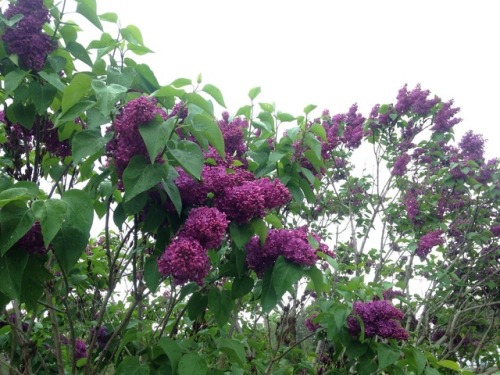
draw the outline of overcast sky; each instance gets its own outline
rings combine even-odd
[[[260,86],[263,90],[257,101],[275,102],[279,110],[298,115],[307,104],[318,104],[317,114],[327,107],[333,113],[345,112],[352,103],[357,103],[366,117],[374,104],[393,102],[400,87],[407,83],[411,89],[418,83],[444,100],[454,99],[464,121],[456,127],[457,140],[469,129],[483,134],[489,141],[486,146],[488,158],[499,156],[500,122],[498,114],[500,78],[500,24],[499,20],[500,8],[498,1],[425,0],[413,1],[400,0],[388,1],[364,0],[304,0],[300,1],[256,0],[97,0],[98,13],[113,11],[119,15],[123,27],[133,23],[142,30],[145,44],[156,53],[135,59],[150,65],[162,85],[181,77],[195,79],[200,72],[204,82],[218,86],[223,93],[230,113],[234,114],[240,106],[248,104],[247,92],[251,87]],[[105,24],[112,31],[111,24]]]

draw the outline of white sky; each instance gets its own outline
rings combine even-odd
[[[212,83],[221,89],[230,113],[234,114],[240,106],[249,104],[248,89],[261,85],[262,92],[257,101],[275,102],[279,110],[299,115],[307,104],[318,104],[316,115],[327,107],[333,113],[345,112],[355,101],[366,117],[374,104],[394,101],[400,87],[407,83],[410,89],[418,83],[444,100],[455,99],[455,104],[462,109],[460,116],[465,120],[456,127],[457,141],[469,129],[482,134],[490,141],[486,144],[487,158],[500,156],[498,152],[500,120],[496,112],[500,98],[500,52],[498,48],[500,39],[500,3],[495,0],[468,1],[462,0],[342,0],[287,0],[176,0],[97,0],[98,13],[113,11],[120,16],[122,27],[132,23],[141,29],[145,44],[156,53],[140,57],[131,57],[150,66],[162,85],[181,77],[195,79],[200,72],[204,83]],[[111,24],[105,23],[111,32]]]

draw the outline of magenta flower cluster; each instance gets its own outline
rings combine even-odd
[[[160,273],[165,276],[172,276],[176,284],[183,284],[189,281],[193,281],[202,286],[204,278],[209,274],[210,266],[207,251],[208,249],[220,247],[228,226],[228,222],[225,214],[221,212],[216,208],[200,207],[191,210],[183,227],[179,230],[178,234],[166,248],[163,254],[158,261],[158,268]]]
[[[115,136],[107,145],[107,150],[111,154],[118,176],[120,179],[131,158],[136,155],[148,156],[147,149],[139,131],[139,126],[146,124],[156,118],[156,116],[160,116],[164,119],[168,118],[166,112],[157,105],[156,99],[142,96],[128,102],[121,110],[114,120],[113,125]]]
[[[304,324],[306,326],[307,330],[311,332],[315,332],[322,327],[320,325],[319,323],[314,323],[314,321],[313,321],[318,315],[318,313],[313,313],[305,319]]]
[[[247,148],[244,137],[244,129],[248,129],[248,120],[237,117],[231,120],[229,118],[229,112],[223,112],[221,121],[220,119],[218,124],[221,131],[224,139],[225,149],[226,153],[231,156],[235,156],[239,158],[247,151]]]
[[[404,153],[397,158],[393,165],[393,167],[392,172],[391,170],[392,175],[399,176],[403,176],[406,172],[408,163],[411,161],[411,157],[406,153]]]
[[[80,339],[76,339],[75,342],[75,348],[74,353],[75,357],[78,361],[78,359],[86,358],[87,356],[87,346],[84,340]]]
[[[4,17],[9,20],[14,16],[18,14],[23,15],[22,19],[13,26],[7,28],[2,38],[9,53],[18,55],[20,66],[25,69],[37,71],[42,70],[48,54],[56,48],[56,44],[51,40],[50,36],[42,32],[43,25],[49,21],[49,11],[44,5],[42,0],[20,0],[10,5],[4,13]]]
[[[427,116],[431,113],[431,109],[440,102],[439,98],[435,97],[431,99],[427,99],[431,92],[428,90],[422,90],[420,85],[417,85],[412,91],[408,91],[407,85],[406,85],[400,89],[397,96],[397,102],[395,106],[395,109],[398,114],[404,114],[408,112],[411,112],[417,115],[423,116]]]
[[[347,319],[348,328],[352,336],[358,336],[361,332],[361,327],[358,320],[359,319],[363,322],[364,330],[364,334],[367,338],[378,336],[384,338],[390,338],[398,340],[407,340],[409,336],[408,332],[401,326],[401,321],[404,317],[402,312],[386,300],[378,300],[370,302],[355,302],[353,306],[353,312]]]
[[[205,165],[203,168],[201,181],[197,181],[178,168],[179,175],[175,181],[180,193],[183,203],[193,206],[201,206],[207,204],[210,194],[213,205],[226,214],[227,218],[240,224],[244,224],[255,218],[263,217],[267,211],[283,206],[291,200],[291,196],[287,188],[278,180],[271,180],[267,178],[256,179],[252,173],[242,168],[229,169],[223,165]]]
[[[19,248],[23,249],[33,256],[35,254],[42,255],[46,254],[48,250],[44,244],[40,223],[37,220],[33,225],[28,231],[22,238],[18,240],[15,246]]]
[[[266,270],[274,264],[279,256],[283,256],[286,259],[298,265],[310,266],[314,264],[318,259],[317,251],[321,251],[331,256],[335,255],[328,251],[328,245],[320,243],[318,249],[314,249],[309,241],[307,228],[302,227],[297,229],[272,229],[268,231],[266,239],[262,246],[259,236],[252,237],[246,246],[247,255],[246,261],[250,269],[254,270],[260,278]],[[319,242],[316,235],[315,241]]]
[[[460,151],[461,155],[465,161],[472,160],[480,163],[483,161],[484,153],[484,147],[485,141],[481,134],[475,134],[471,131],[468,131],[462,138],[459,144]]]
[[[443,244],[445,241],[442,236],[443,232],[440,230],[436,230],[427,233],[420,238],[416,252],[416,253],[421,259],[425,259],[432,249],[434,247]]]

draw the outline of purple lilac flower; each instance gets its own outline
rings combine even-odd
[[[243,224],[248,222],[254,218],[259,218],[265,216],[265,200],[262,189],[257,182],[247,182],[239,186],[230,187],[225,189],[222,195],[216,198],[214,202],[217,208],[224,212],[227,216],[229,220],[235,221],[239,224]]]
[[[460,111],[460,108],[452,108],[453,100],[443,103],[441,108],[436,113],[433,118],[434,125],[431,129],[436,132],[443,133],[448,131],[452,128],[457,124],[462,121],[462,119],[453,117]]]
[[[499,159],[492,159],[482,165],[478,174],[476,177],[477,181],[484,184],[485,183],[491,180],[491,179],[493,175],[497,169],[497,166],[499,162]]]
[[[185,223],[178,236],[195,239],[206,249],[214,249],[219,248],[227,231],[228,221],[225,214],[216,208],[200,207],[191,210]]]
[[[148,157],[147,149],[139,131],[139,126],[152,121],[159,115],[165,120],[167,116],[165,111],[158,107],[155,99],[142,96],[132,100],[125,105],[115,119],[113,123],[113,127],[115,132],[115,138],[109,142],[107,148],[113,156],[115,166],[120,179],[131,158],[136,155],[141,155]]]
[[[71,147],[68,139],[62,140],[62,142],[59,138],[58,129],[54,128],[54,124],[48,119],[42,122],[42,141],[45,145],[47,151],[51,154],[61,158],[64,158],[71,155]]]
[[[472,160],[481,162],[483,160],[485,139],[479,134],[475,134],[471,131],[468,131],[462,138],[459,144],[460,150],[461,148],[461,153],[462,157],[466,160]]]
[[[426,116],[430,114],[430,110],[438,103],[439,103],[439,99],[436,97],[432,99],[427,99],[431,91],[426,90],[422,90],[420,85],[417,85],[412,91],[408,91],[406,84],[404,87],[399,90],[397,97],[397,102],[395,106],[396,111],[400,114],[403,114],[409,111],[421,116]]]
[[[106,345],[111,335],[110,334],[106,326],[102,326],[98,329],[97,334],[97,342],[98,348],[102,350]]]
[[[262,193],[265,201],[264,205],[266,209],[271,209],[283,206],[289,202],[292,198],[290,193],[287,188],[283,185],[279,179],[271,180],[267,178],[260,178],[262,179],[256,180],[256,184],[262,189]]]
[[[17,14],[22,14],[23,18],[12,27],[7,28],[2,38],[5,43],[8,52],[18,55],[20,66],[25,69],[31,69],[38,71],[42,69],[45,63],[47,55],[55,49],[56,45],[47,34],[42,32],[43,25],[49,21],[49,13],[48,9],[44,7],[43,0],[19,0],[15,3],[10,5],[4,13],[5,18],[10,19]]]
[[[176,284],[183,284],[189,281],[193,281],[202,286],[203,280],[209,273],[209,260],[205,250],[198,241],[190,238],[178,237],[171,242],[166,248],[165,251],[158,261],[158,268],[160,273],[165,276],[173,276],[174,280]]]
[[[419,214],[419,202],[418,204],[416,193],[412,190],[410,190],[405,197],[404,201],[405,205],[406,212],[409,219],[413,224],[415,224],[417,215]]]
[[[345,144],[347,148],[352,149],[359,147],[364,134],[363,130],[363,126],[365,119],[361,114],[356,112],[358,108],[357,104],[353,104],[350,108],[346,116],[345,125],[341,140]]]
[[[436,230],[428,233],[422,236],[419,241],[416,253],[421,259],[425,259],[430,252],[433,247],[440,245],[444,243],[444,239],[442,237],[443,232],[440,230]]]
[[[322,327],[320,325],[319,323],[314,323],[313,321],[318,315],[318,313],[314,313],[305,319],[304,323],[307,329],[311,332],[315,332]]]
[[[235,118],[230,121],[228,112],[224,112],[222,115],[223,119],[218,122],[219,127],[221,130],[224,139],[225,149],[227,154],[231,155],[236,154],[237,157],[241,157],[245,153],[247,149],[245,142],[243,129],[248,128],[248,122],[246,119],[242,119],[238,117]]]
[[[500,237],[500,225],[498,224],[494,225],[490,228],[491,233],[496,237]]]
[[[301,228],[293,230],[281,229],[273,229],[269,230],[263,246],[262,247],[258,236],[253,236],[246,246],[247,255],[246,261],[250,269],[254,270],[261,277],[267,269],[272,266],[279,256],[281,256],[294,263],[301,265],[309,266],[314,264],[318,258],[315,251],[308,241],[308,233]]]
[[[204,204],[207,199],[208,189],[206,185],[201,182],[196,180],[185,172],[181,167],[176,168],[178,175],[174,182],[178,189],[183,203],[183,205],[200,206]]]
[[[400,323],[404,316],[402,312],[386,300],[379,300],[370,302],[355,302],[353,306],[353,313],[347,318],[348,328],[353,337],[361,334],[361,328],[358,319],[363,321],[365,337],[370,337],[379,336],[383,338],[392,338],[398,340],[407,340],[409,336],[408,332],[402,327]]]
[[[404,296],[404,293],[400,290],[394,290],[393,288],[389,288],[382,293],[383,295],[383,299],[391,301],[393,299],[397,296]]]
[[[44,244],[40,223],[37,220],[29,230],[22,238],[17,241],[16,246],[25,250],[31,255],[36,254],[43,255],[47,253],[47,249]]]
[[[392,172],[391,170],[392,175],[400,176],[404,175],[407,169],[407,166],[411,159],[411,158],[407,153],[403,153],[405,154],[400,155],[393,165],[393,167]]]
[[[81,339],[76,339],[75,342],[75,348],[74,353],[75,357],[78,361],[78,359],[86,358],[87,356],[87,346],[85,342]]]

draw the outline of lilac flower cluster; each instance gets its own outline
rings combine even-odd
[[[260,278],[266,270],[274,264],[279,256],[283,256],[286,259],[298,265],[311,266],[318,260],[317,251],[321,251],[329,255],[333,255],[333,253],[329,252],[326,244],[320,244],[319,249],[314,249],[309,242],[307,228],[302,227],[297,229],[272,229],[268,231],[266,239],[262,247],[259,236],[252,237],[246,246],[247,255],[246,261],[250,269],[254,270]]]
[[[183,284],[189,281],[193,281],[202,286],[203,280],[209,271],[209,260],[205,250],[197,240],[184,237],[177,237],[166,247],[165,251],[158,261],[158,268],[160,273],[165,276],[172,275],[176,284]]]
[[[500,225],[498,224],[494,225],[490,228],[491,233],[496,237],[500,237]]]
[[[75,357],[78,361],[78,359],[86,358],[87,356],[87,346],[84,340],[80,339],[76,339],[75,342],[75,348],[74,353]]]
[[[390,301],[396,297],[397,296],[404,296],[404,293],[400,290],[395,290],[392,288],[390,288],[382,292],[383,298],[385,300],[386,300]]]
[[[321,122],[327,136],[327,142],[322,142],[322,153],[324,158],[327,159],[332,150],[342,144],[349,149],[354,149],[360,146],[364,134],[363,131],[363,124],[365,119],[361,114],[357,112],[358,109],[357,104],[353,104],[346,114],[338,114],[331,117],[328,110],[323,111]]]
[[[439,133],[443,133],[451,130],[454,126],[463,120],[460,118],[455,118],[455,116],[460,110],[460,108],[452,108],[453,100],[442,103],[441,107],[433,117],[433,122],[434,124],[431,129]]]
[[[229,223],[226,218],[225,214],[221,212],[216,208],[201,207],[199,208],[194,208],[189,212],[188,217],[184,225],[179,231],[176,238],[167,246],[163,254],[158,261],[159,272],[165,276],[173,276],[175,283],[182,284],[192,280],[202,286],[203,280],[207,275],[210,268],[207,250],[220,247]]]
[[[468,131],[462,138],[459,144],[461,151],[461,155],[464,160],[471,160],[479,162],[483,162],[485,139],[479,134],[475,134],[471,131]]]
[[[202,181],[196,181],[179,168],[178,171],[179,175],[174,182],[179,190],[183,202],[188,205],[195,206],[201,206],[207,204],[208,198],[211,194],[213,205],[226,214],[227,218],[240,224],[246,223],[253,218],[265,216],[266,211],[282,206],[291,200],[291,195],[284,185],[278,180],[270,180],[266,178],[256,179],[252,173],[242,168],[229,169],[224,165],[204,165],[202,172]]]
[[[422,90],[420,85],[417,85],[412,91],[408,91],[406,84],[399,91],[397,97],[397,102],[395,106],[396,112],[401,115],[406,113],[411,112],[417,115],[424,116],[430,116],[431,110],[434,106],[440,102],[439,98],[435,97],[432,99],[427,99],[431,92],[428,90]]]
[[[308,331],[313,332],[315,332],[322,327],[320,325],[319,323],[314,323],[313,321],[318,315],[318,313],[314,313],[305,319],[304,324],[308,330]]]
[[[225,235],[229,223],[224,213],[215,208],[203,207],[193,208],[189,213],[188,219],[185,222],[183,228],[179,231],[179,236],[195,239],[206,249],[215,249],[221,246],[222,241]]]
[[[139,131],[139,126],[150,122],[156,118],[156,116],[160,116],[164,119],[168,118],[166,112],[157,105],[156,99],[142,96],[128,102],[116,117],[113,123],[113,127],[115,134],[114,138],[107,144],[107,150],[111,155],[117,172],[120,179],[131,158],[136,155],[142,155],[147,157],[147,149]]]
[[[238,117],[235,118],[230,121],[228,112],[223,112],[222,116],[222,120],[219,120],[218,124],[221,131],[224,139],[225,149],[226,153],[232,156],[235,155],[239,158],[246,152],[247,148],[245,143],[244,134],[244,129],[248,128],[248,122],[246,119],[242,119]]]
[[[45,255],[48,250],[44,244],[40,223],[37,220],[29,230],[22,238],[18,240],[15,246],[25,250],[32,255],[36,254],[41,255]]]
[[[392,338],[398,340],[407,340],[409,336],[408,332],[402,327],[400,323],[404,316],[402,312],[386,300],[379,300],[370,302],[355,302],[353,306],[354,310],[347,320],[349,332],[354,336],[361,334],[361,328],[358,319],[362,320],[364,328],[364,333],[366,337],[370,337],[379,336],[383,338]]]
[[[19,13],[24,17],[12,27],[7,28],[2,38],[9,53],[18,55],[20,66],[25,69],[31,69],[35,71],[39,71],[43,68],[48,54],[56,48],[56,44],[51,39],[48,35],[42,32],[43,25],[49,21],[49,13],[48,9],[44,7],[43,0],[20,0],[10,5],[4,13],[4,17],[10,19]]]
[[[393,165],[393,167],[392,172],[391,170],[392,175],[398,176],[402,176],[406,173],[408,163],[411,161],[411,157],[406,153],[404,153],[397,158]]]
[[[436,230],[427,233],[420,238],[416,252],[416,253],[421,259],[425,259],[430,252],[433,247],[443,244],[446,241],[442,237],[443,232],[440,230]]]
[[[414,189],[408,191],[408,192],[404,198],[405,208],[407,215],[411,223],[414,224],[416,223],[416,218],[420,211],[420,206],[417,200],[417,195]]]

